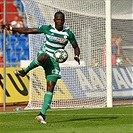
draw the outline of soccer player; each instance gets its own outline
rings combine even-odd
[[[36,117],[36,118],[40,123],[45,124],[46,124],[45,118],[46,116],[46,112],[52,100],[53,93],[55,85],[58,79],[61,78],[60,71],[59,63],[54,60],[53,56],[54,52],[58,49],[64,49],[68,42],[69,41],[74,49],[74,58],[80,65],[80,60],[79,56],[80,54],[80,50],[74,35],[70,29],[64,25],[65,20],[65,16],[63,12],[62,12],[59,11],[54,14],[54,25],[42,25],[41,27],[37,28],[14,28],[9,25],[0,25],[1,29],[10,30],[14,32],[17,32],[21,34],[37,34],[44,33],[45,35],[46,40],[42,46],[41,47],[39,52],[38,53],[36,58],[30,63],[28,67],[23,70],[16,70],[14,71],[16,75],[24,77],[29,71],[39,66],[41,66],[44,68],[46,77],[47,85],[47,91],[44,96],[42,108],[40,112]]]

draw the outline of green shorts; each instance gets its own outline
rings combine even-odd
[[[48,60],[43,63],[40,64],[40,66],[42,66],[45,72],[46,80],[48,81],[52,81],[56,82],[57,80],[57,79],[61,78],[60,71],[59,63],[54,60],[54,58],[50,57],[47,53],[43,52],[41,52],[39,51],[37,55],[38,58],[41,54],[45,54],[50,58]]]

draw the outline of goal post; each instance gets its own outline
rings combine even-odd
[[[64,63],[60,64],[61,70],[62,79],[58,80],[54,90],[53,101],[52,99],[51,107],[56,108],[91,107],[89,108],[100,107],[113,107],[112,100],[115,99],[120,99],[124,101],[123,99],[132,99],[130,92],[132,93],[131,85],[132,69],[128,63],[128,67],[123,63],[122,67],[117,66],[112,68],[111,61],[111,35],[112,33],[124,35],[131,36],[131,28],[132,18],[129,17],[132,12],[131,7],[132,4],[130,0],[124,1],[123,5],[119,0],[66,0],[57,0],[59,1],[51,0],[22,0],[26,13],[27,19],[27,23],[28,27],[38,27],[44,24],[53,24],[53,16],[56,11],[60,11],[64,12],[66,18],[65,23],[74,33],[81,51],[80,57],[81,61],[81,65],[79,65],[73,60],[74,52],[72,47],[69,43],[65,48],[68,53],[68,60]],[[29,93],[30,97],[29,102],[26,109],[38,109],[42,107],[43,97],[46,91],[46,84],[44,70],[40,67],[33,69],[30,73],[30,89]],[[36,56],[44,40],[44,35],[42,34],[34,35],[29,35],[30,55],[30,60],[33,60]],[[107,60],[107,66],[102,66],[103,58],[103,52],[106,45],[108,53],[106,54]],[[131,42],[132,38],[128,38],[128,46],[130,47]],[[128,48],[128,57],[130,57],[131,52]],[[122,19],[123,14],[124,12],[124,18]],[[124,77],[128,77],[125,80]],[[128,12],[125,11],[128,9]],[[129,31],[127,34],[127,30]]]
[[[106,68],[107,80],[108,78],[107,83],[107,107],[112,107],[113,105],[112,101],[113,97],[112,96],[112,54],[111,39],[111,0],[105,0],[105,6],[106,18],[105,16],[106,20],[106,52],[107,50],[106,57],[107,59],[106,64]]]

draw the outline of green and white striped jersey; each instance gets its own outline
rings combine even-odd
[[[72,45],[77,43],[74,35],[70,30],[69,28],[64,26],[62,31],[58,31],[55,27],[55,25],[42,25],[42,26],[38,28],[38,32],[44,33],[45,34],[45,38],[44,43],[40,50],[46,52],[49,56],[53,57],[54,52],[58,49],[64,49],[68,42],[69,41]]]

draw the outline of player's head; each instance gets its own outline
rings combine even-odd
[[[65,21],[65,17],[64,13],[61,12],[61,11],[57,11],[59,12],[56,12],[54,16],[55,28],[59,31],[63,30],[63,26]]]

